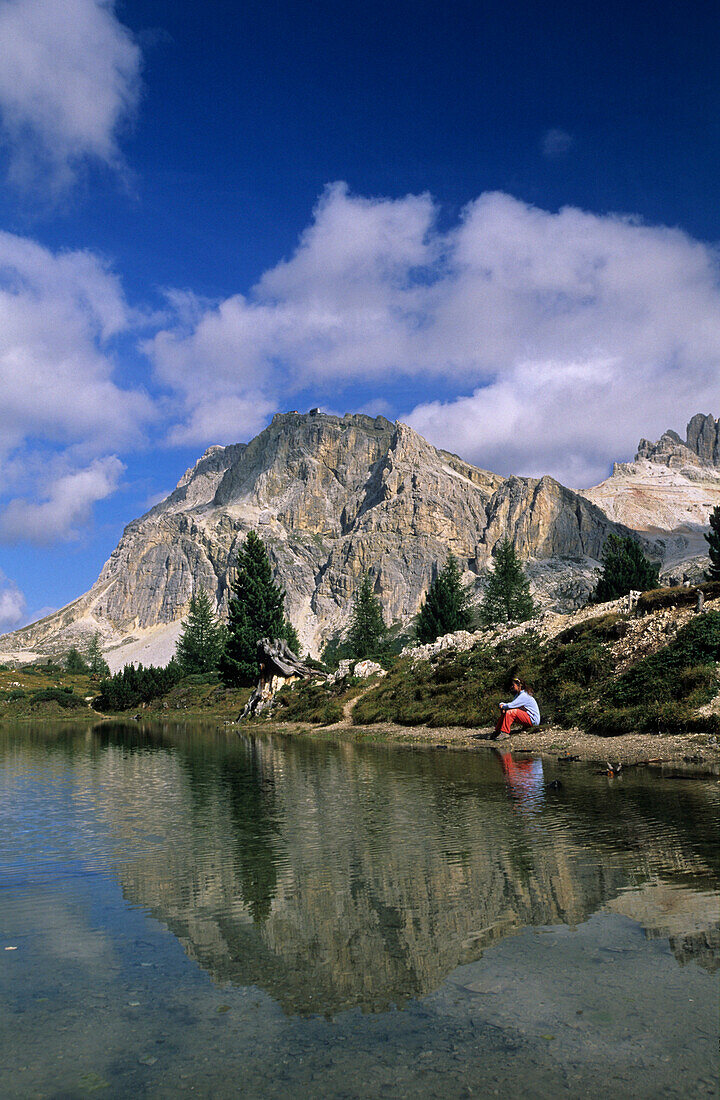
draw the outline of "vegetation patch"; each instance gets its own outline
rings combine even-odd
[[[103,712],[118,712],[146,703],[167,693],[182,677],[182,670],[177,662],[172,661],[164,668],[127,665],[118,673],[102,681],[100,692],[94,702],[95,708]]]
[[[74,709],[85,708],[87,705],[84,700],[75,694],[71,687],[51,687],[33,691],[28,697],[31,708],[38,704],[48,702],[55,702],[63,709]]]
[[[603,720],[620,727],[633,720],[635,729],[656,730],[662,726],[676,731],[694,729],[698,724],[693,712],[712,699],[718,689],[717,664],[720,660],[720,612],[710,612],[698,616],[685,625],[668,645],[640,661],[604,688],[598,701],[606,707],[594,716],[588,715],[585,724],[593,733]],[[709,719],[702,719],[703,728],[707,729],[714,723]]]
[[[670,644],[616,678],[610,643],[625,629],[626,616],[612,614],[580,624],[544,645],[533,632],[491,648],[482,644],[465,653],[446,652],[434,661],[413,663],[411,658],[402,659],[386,678],[358,701],[351,717],[357,726],[385,722],[408,725],[477,727],[493,725],[498,717],[498,703],[511,698],[510,681],[518,673],[539,700],[543,725],[578,726],[592,733],[607,735],[635,732],[699,732],[720,729],[720,718],[697,718],[696,709],[713,698],[718,689],[717,664],[720,660],[720,613],[709,611],[687,624]]]
[[[709,581],[694,587],[680,586],[669,587],[643,592],[639,598],[636,606],[639,613],[646,613],[672,607],[695,606],[698,598],[698,592],[702,592],[706,600],[714,599],[720,597],[720,581]]]
[[[556,643],[563,644],[591,639],[598,642],[616,640],[624,636],[629,620],[629,615],[616,612],[611,612],[604,615],[586,620],[567,629],[557,636]]]
[[[343,702],[352,697],[352,692],[347,691],[348,680],[331,685],[314,681],[307,681],[284,687],[276,694],[276,704],[271,719],[286,722],[309,722],[321,725],[330,725],[343,720]]]
[[[482,644],[462,653],[449,652],[441,654],[435,662],[421,662],[414,665],[411,658],[403,658],[382,682],[358,700],[351,718],[356,725],[390,722],[412,726],[418,725],[479,727],[494,724],[498,716],[498,703],[511,697],[510,685],[513,675],[519,672],[531,685],[542,662],[540,641],[536,634],[531,633],[493,648]]]

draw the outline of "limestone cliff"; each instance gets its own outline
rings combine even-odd
[[[670,535],[665,540],[665,565],[672,570],[674,562],[681,563],[696,556],[704,556],[707,548],[702,536],[708,525],[708,517],[713,508],[720,503],[720,422],[711,415],[697,414],[689,421],[684,442],[673,430],[666,431],[656,443],[641,438],[634,463],[616,463],[611,477],[583,495],[602,508],[609,518],[648,535]]]
[[[279,414],[250,444],[210,448],[181,479],[172,495],[129,525],[91,590],[72,604],[41,621],[2,638],[0,651],[12,655],[55,652],[100,629],[112,668],[127,660],[166,661],[172,654],[180,624],[194,590],[204,585],[224,615],[238,550],[250,527],[257,530],[266,544],[277,578],[288,592],[288,610],[304,646],[313,652],[346,624],[358,577],[368,569],[389,621],[408,621],[416,612],[435,571],[451,550],[461,563],[466,581],[481,580],[497,543],[508,536],[527,566],[542,605],[567,610],[587,598],[605,539],[610,532],[628,533],[608,514],[590,500],[550,479],[507,478],[476,468],[451,453],[438,450],[404,424],[362,415],[331,416],[315,412]],[[693,429],[695,470],[714,469],[703,464],[718,444],[704,423]]]

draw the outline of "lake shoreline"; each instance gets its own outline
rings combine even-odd
[[[255,718],[243,721],[232,720],[227,711],[213,714],[211,708],[159,711],[142,708],[124,713],[104,714],[92,710],[0,717],[0,727],[7,724],[35,725],[51,720],[67,726],[78,724],[89,727],[104,724],[137,722],[142,725],[191,724],[224,731],[230,735],[252,734],[257,735],[274,734],[293,738],[305,737],[311,740],[333,740],[430,750],[477,753],[497,750],[535,754],[553,760],[561,759],[626,767],[643,766],[676,766],[694,774],[720,776],[720,738],[712,733],[643,734],[637,733],[603,737],[578,729],[543,725],[530,731],[523,729],[500,741],[492,740],[492,727],[429,726],[409,726],[386,722],[357,726],[347,719],[331,725],[307,722],[279,722],[270,718]]]
[[[602,737],[575,729],[542,726],[533,732],[518,732],[505,741],[490,740],[491,728],[443,727],[412,727],[386,723],[367,726],[356,726],[346,722],[325,726],[302,723],[252,721],[225,725],[238,733],[272,733],[292,737],[301,736],[316,740],[334,739],[428,749],[470,752],[505,751],[536,754],[557,760],[570,757],[583,762],[619,765],[625,767],[675,765],[699,774],[720,776],[720,745],[714,734],[631,734]]]

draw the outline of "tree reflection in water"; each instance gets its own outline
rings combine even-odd
[[[717,915],[718,857],[712,842],[717,806],[716,783],[673,783],[634,772],[612,786],[592,768],[579,766],[563,773],[563,790],[545,793],[554,772],[534,760],[513,760],[509,754],[400,751],[356,744],[217,734],[204,729],[101,726],[81,752],[68,735],[52,751],[74,753],[83,763],[83,783],[95,789],[118,855],[117,872],[127,899],[151,912],[175,933],[189,955],[218,980],[264,988],[290,1013],[334,1013],[357,1005],[375,1012],[437,989],[457,966],[477,960],[491,943],[527,927],[580,924],[604,908],[638,920],[650,935],[666,935],[680,963],[691,959],[712,970],[720,957]]]

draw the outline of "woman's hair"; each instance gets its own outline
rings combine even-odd
[[[529,686],[525,680],[520,676],[516,674],[513,677],[512,681],[513,685],[517,684],[521,687],[519,688],[529,694],[533,694]]]

